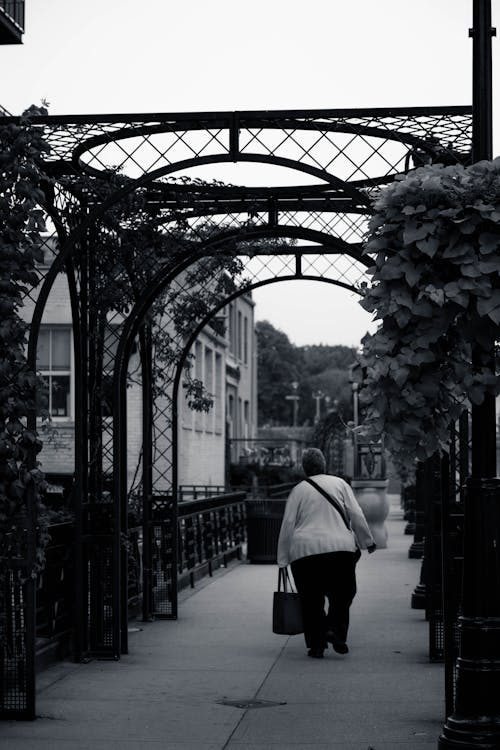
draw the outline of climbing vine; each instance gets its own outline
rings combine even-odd
[[[47,149],[39,129],[30,126],[30,116],[47,112],[32,106],[23,116],[19,124],[8,124],[0,127],[0,412],[0,612],[4,611],[1,600],[5,589],[2,584],[6,558],[25,558],[26,530],[28,523],[26,500],[28,489],[33,491],[35,503],[40,507],[43,476],[39,468],[33,465],[32,456],[42,448],[37,436],[27,428],[26,417],[35,407],[34,398],[36,374],[28,371],[26,359],[27,325],[20,314],[24,297],[38,285],[39,279],[35,264],[43,259],[41,233],[44,229],[43,216],[39,205],[43,202],[42,181],[45,177],[39,166],[41,158]],[[34,576],[42,563],[46,535],[43,525],[38,534],[39,546],[34,568],[25,572],[26,576]]]
[[[397,180],[379,193],[375,201],[365,249],[376,261],[371,269],[372,283],[363,290],[362,306],[381,321],[375,333],[364,336],[360,362],[363,375],[360,399],[365,409],[365,431],[377,434],[384,433],[387,446],[400,466],[410,467],[416,459],[424,459],[446,446],[451,424],[469,404],[481,404],[486,392],[498,394],[498,378],[492,362],[500,319],[500,163],[499,159],[490,162],[481,162],[469,167],[429,165]]]

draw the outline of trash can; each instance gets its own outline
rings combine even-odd
[[[253,563],[276,563],[276,558],[278,538],[286,503],[286,499],[252,499],[246,501],[247,533],[247,559]]]

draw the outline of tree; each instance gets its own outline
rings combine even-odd
[[[292,388],[291,383],[295,381],[299,382],[300,364],[300,356],[295,346],[291,343],[286,334],[275,328],[269,321],[258,321],[256,326],[258,361],[258,423],[262,425],[267,423],[284,424],[290,424],[291,420],[290,416],[291,408],[290,404],[285,397],[292,394]]]
[[[310,345],[299,347],[291,343],[286,334],[278,330],[268,321],[257,322],[256,327],[258,346],[259,424],[273,423],[290,425],[291,421],[291,407],[285,396],[293,394],[291,384],[294,380],[299,383],[299,424],[314,423],[316,411],[316,404],[313,394],[320,390],[329,400],[330,407],[334,406],[346,421],[352,417],[352,396],[349,381],[349,367],[355,362],[356,352],[354,348],[338,345]],[[322,412],[327,411],[326,401],[322,398]]]

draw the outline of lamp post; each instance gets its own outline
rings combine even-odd
[[[464,564],[462,614],[459,619],[460,647],[457,663],[456,694],[454,712],[446,721],[439,742],[439,749],[480,748],[484,750],[500,750],[500,479],[496,478],[496,425],[494,396],[487,396],[482,405],[472,407],[472,474],[467,481],[464,508]],[[491,37],[496,33],[491,24],[491,0],[473,0],[473,27],[470,32],[473,40],[473,161],[492,158],[492,78]],[[473,351],[473,364],[478,362],[478,353]],[[495,344],[491,341],[491,352]]]
[[[298,403],[300,398],[297,393],[299,385],[298,381],[292,381],[291,385],[293,392],[293,394],[285,396],[285,399],[293,402],[292,423],[293,427],[297,427],[298,415]]]
[[[359,403],[358,386],[358,382],[352,382],[353,402],[353,423],[354,429],[358,427],[359,419]],[[354,437],[356,440],[356,432],[354,432]]]
[[[318,390],[312,393],[313,398],[316,402],[316,408],[314,420],[314,424],[317,424],[320,420],[321,416],[320,412],[321,408],[321,400],[325,395],[322,390]]]

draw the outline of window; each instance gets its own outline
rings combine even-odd
[[[213,378],[213,351],[210,347],[205,347],[204,379],[205,387],[208,393],[213,395],[213,389],[214,385]],[[212,432],[213,428],[213,412],[211,411],[205,415],[205,427],[208,432]]]
[[[198,380],[203,381],[203,345],[201,342],[197,341],[195,345],[195,378]],[[199,431],[203,430],[204,419],[203,418],[203,413],[195,410],[194,417],[194,422],[195,430]]]
[[[202,358],[203,350],[203,346],[201,342],[197,341],[195,345],[195,378],[199,380],[203,380],[203,362]]]
[[[228,307],[228,331],[229,351],[231,354],[235,354],[235,314],[234,303],[230,303]]]
[[[249,401],[245,399],[244,404],[244,437],[247,438],[249,437],[249,430],[250,412],[250,408]]]
[[[237,355],[240,362],[242,359],[242,346],[243,342],[242,339],[242,313],[238,310],[238,316],[237,321],[238,319],[237,336]]]
[[[227,419],[229,423],[233,424],[234,422],[235,415],[234,414],[234,398],[232,394],[228,394],[227,413]]]
[[[59,328],[41,328],[37,348],[37,368],[43,377],[47,387],[47,401],[44,405],[51,417],[71,417],[71,380],[70,376],[71,370],[71,329]]]
[[[212,394],[213,392],[213,352],[211,348],[205,347],[205,374],[204,372],[205,380],[205,385],[208,392]]]
[[[215,363],[215,428],[216,432],[222,432],[223,408],[223,404],[222,399],[223,395],[222,388],[222,355],[216,352]]]
[[[244,363],[248,365],[248,343],[249,345],[248,336],[248,319],[245,315],[244,320]]]

